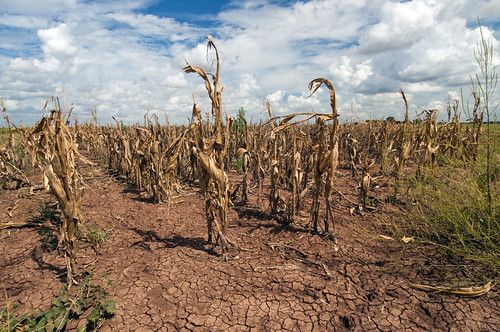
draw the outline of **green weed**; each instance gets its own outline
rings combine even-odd
[[[83,324],[79,324],[79,331],[93,331],[98,329],[102,324],[103,320],[112,317],[116,309],[116,305],[114,301],[107,298],[107,292],[103,287],[96,285],[92,282],[91,276],[87,276],[83,281],[70,292],[65,285],[58,296],[53,299],[49,309],[33,315],[29,314],[21,315],[14,314],[17,305],[8,303],[3,308],[0,313],[1,319],[0,326],[0,330],[5,332],[26,331],[46,331],[48,332],[65,330],[68,323],[72,320],[83,320]]]
[[[82,240],[83,240],[91,245],[94,250],[98,251],[101,244],[105,242],[107,239],[109,232],[108,230],[104,230],[100,228],[97,225],[93,224],[89,226],[91,227],[85,228],[82,232],[82,237],[81,235]]]

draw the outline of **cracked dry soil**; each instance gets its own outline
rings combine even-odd
[[[440,331],[492,331],[500,329],[498,291],[494,289],[484,296],[474,299],[418,291],[408,287],[409,278],[419,278],[417,274],[396,272],[390,261],[391,253],[400,251],[403,243],[390,243],[377,237],[377,214],[389,213],[383,209],[370,215],[351,216],[345,204],[335,204],[337,252],[333,241],[310,233],[303,229],[282,227],[255,207],[256,195],[252,193],[248,206],[235,208],[230,215],[231,224],[230,235],[242,249],[231,252],[232,259],[226,262],[205,244],[206,228],[202,198],[195,188],[188,188],[182,198],[169,206],[165,204],[155,205],[99,169],[89,179],[82,210],[86,223],[94,223],[109,232],[107,240],[102,244],[98,258],[88,245],[80,242],[78,256],[80,264],[88,264],[98,282],[109,282],[109,295],[117,303],[117,313],[103,324],[102,331],[275,331],[279,330],[302,331],[380,331],[427,330]],[[40,236],[34,227],[0,231],[0,249],[3,257],[0,263],[0,286],[10,301],[20,303],[20,312],[32,312],[48,308],[52,298],[60,290],[64,273],[64,262],[55,252],[43,251]],[[49,193],[38,192],[31,197],[26,189],[15,192],[0,191],[0,206],[5,207],[20,200],[12,217],[21,220],[34,217],[41,202],[54,202]],[[339,177],[337,185],[355,201],[355,184],[349,176]],[[1,210],[0,221],[12,220]],[[76,324],[68,324],[68,330],[75,329]]]

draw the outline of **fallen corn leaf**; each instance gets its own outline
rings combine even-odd
[[[469,297],[477,297],[485,294],[491,290],[495,285],[490,282],[482,286],[475,286],[462,288],[460,287],[433,286],[418,284],[409,283],[410,287],[424,291],[433,292],[452,294],[457,295]]]
[[[409,237],[403,236],[403,238],[401,240],[402,242],[407,243],[413,242],[415,240],[414,237]]]
[[[389,236],[383,235],[379,235],[380,238],[387,240],[393,240],[395,239]]]

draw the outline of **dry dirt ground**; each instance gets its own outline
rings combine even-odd
[[[420,251],[417,245],[379,238],[381,216],[390,212],[390,204],[381,204],[377,212],[354,215],[349,214],[350,203],[337,196],[335,208],[337,245],[330,239],[312,234],[301,227],[283,227],[256,207],[256,194],[251,195],[249,204],[234,209],[231,213],[230,237],[241,248],[231,252],[229,261],[225,261],[205,244],[206,232],[202,198],[194,187],[186,187],[184,193],[169,206],[152,204],[145,196],[96,167],[89,178],[82,209],[86,224],[94,223],[108,232],[108,239],[102,244],[98,257],[85,243],[81,243],[78,254],[80,264],[92,264],[87,267],[99,282],[110,282],[109,296],[117,302],[116,316],[104,322],[101,331],[156,331],[160,330],[233,331],[289,330],[298,331],[329,331],[340,330],[375,331],[432,330],[461,331],[492,331],[500,329],[498,291],[494,289],[484,296],[474,299],[422,292],[409,287],[409,282],[442,282],[444,277],[433,273],[432,259]],[[20,303],[19,311],[34,312],[47,308],[52,298],[61,288],[64,276],[64,261],[54,252],[44,251],[36,228],[0,230],[0,288],[9,301]],[[37,215],[39,205],[55,201],[48,193],[38,192],[30,196],[26,188],[16,191],[0,191],[0,221],[25,220]],[[337,180],[337,187],[351,200],[355,200],[355,182],[346,173]],[[17,208],[9,218],[5,211],[17,201]],[[409,246],[414,250],[404,255]],[[420,263],[424,268],[415,268]]]

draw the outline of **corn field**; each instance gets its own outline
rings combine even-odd
[[[274,116],[271,102],[264,100],[263,106],[269,118],[256,124],[239,121],[223,114],[223,86],[219,79],[222,70],[218,51],[213,41],[209,39],[207,47],[215,52],[216,70],[214,74],[188,64],[182,70],[187,74],[195,74],[203,81],[211,106],[210,115],[204,119],[199,105],[195,103],[190,111],[192,120],[186,125],[161,125],[156,117],[145,116],[143,125],[125,126],[116,118],[116,125],[99,125],[94,111],[94,122],[79,124],[71,109],[64,112],[56,98],[46,105],[46,114],[34,128],[18,128],[9,120],[6,108],[2,105],[3,114],[8,126],[8,138],[0,146],[0,181],[3,188],[13,189],[33,185],[25,170],[27,165],[39,168],[43,174],[44,186],[54,194],[63,216],[59,239],[59,248],[67,259],[67,278],[73,282],[77,272],[75,232],[84,221],[79,212],[84,191],[84,184],[78,170],[86,164],[99,163],[150,196],[153,203],[168,205],[189,186],[196,186],[204,199],[208,243],[225,254],[233,247],[239,248],[238,243],[231,237],[229,211],[235,206],[249,204],[249,192],[256,193],[258,208],[279,223],[291,227],[304,227],[315,234],[322,234],[335,241],[336,221],[332,208],[346,197],[335,187],[338,170],[347,169],[358,184],[358,201],[352,202],[354,214],[374,209],[370,193],[379,177],[387,177],[392,188],[394,202],[404,198],[406,188],[403,179],[409,176],[423,176],[422,169],[426,167],[440,167],[450,159],[477,160],[483,120],[479,96],[474,94],[473,116],[469,124],[461,123],[459,104],[453,103],[447,106],[447,122],[437,122],[437,110],[427,110],[415,119],[410,119],[407,96],[400,90],[402,122],[391,120],[375,120],[356,123],[340,123],[336,100],[335,83],[325,78],[315,78],[308,85],[312,95],[323,85],[328,89],[331,113],[302,113]]]

